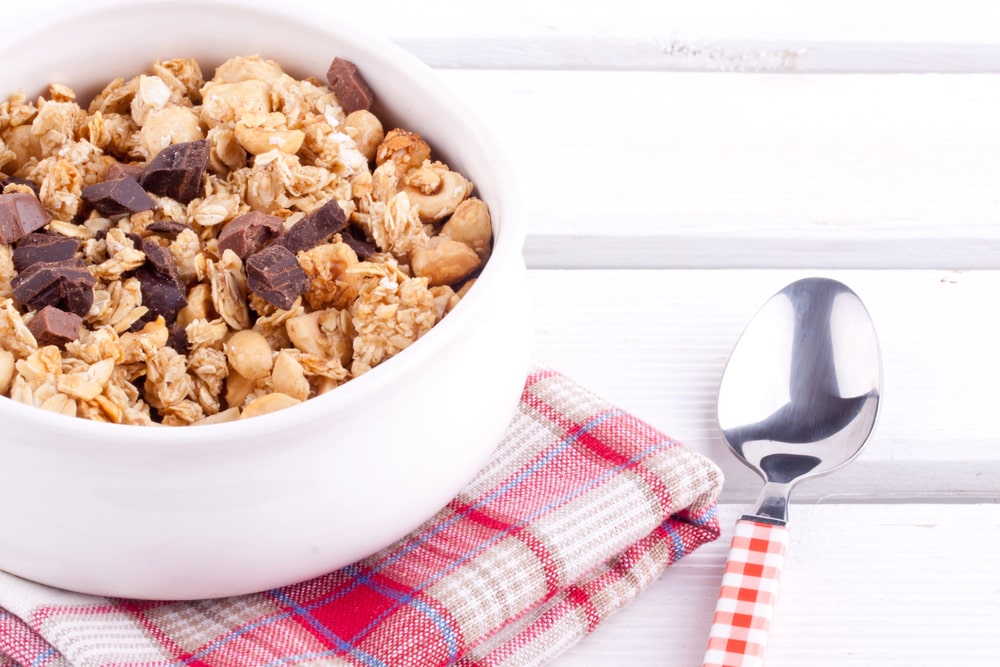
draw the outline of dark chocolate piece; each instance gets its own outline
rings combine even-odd
[[[350,227],[344,229],[340,232],[341,240],[351,248],[362,261],[367,260],[378,252],[378,248],[373,244],[363,239],[357,237]]]
[[[93,287],[96,281],[82,259],[74,258],[69,260],[33,264],[15,276],[11,281],[13,295],[23,305],[36,311],[50,305],[83,317],[87,314],[94,301]]]
[[[287,309],[291,308],[295,300],[308,289],[310,282],[309,277],[299,264],[294,254],[283,245],[271,244],[248,258],[246,263],[248,287],[252,292],[278,308]]]
[[[190,349],[190,342],[185,327],[175,324],[168,328],[168,337],[166,345],[172,348],[179,353],[185,355],[189,353]]]
[[[112,216],[150,210],[156,207],[155,202],[135,179],[129,176],[124,176],[118,179],[105,181],[82,187],[81,197],[96,209],[101,215]]]
[[[6,176],[0,180],[0,193],[7,185],[14,184],[21,185],[29,187],[34,193],[37,198],[40,193],[40,185],[36,182],[32,180],[13,176]]]
[[[108,167],[105,177],[106,181],[116,180],[123,177],[131,177],[138,182],[146,165],[139,163],[127,163],[113,162]]]
[[[140,246],[146,257],[146,263],[134,272],[135,277],[139,280],[143,303],[149,310],[152,318],[161,315],[168,324],[173,323],[176,319],[178,312],[187,304],[186,291],[177,271],[176,264],[170,251],[149,239],[144,239]]]
[[[172,235],[176,235],[186,230],[192,229],[189,225],[171,220],[163,220],[153,222],[146,226],[146,230],[154,233]]]
[[[344,111],[348,114],[360,109],[370,110],[374,102],[374,93],[360,74],[355,64],[350,61],[337,57],[332,62],[327,73],[327,80],[338,99]]]
[[[156,273],[180,282],[175,260],[169,249],[160,245],[151,239],[147,238],[140,241],[139,247],[146,256],[146,261]]]
[[[187,303],[186,295],[182,287],[176,282],[155,271],[148,263],[137,269],[134,273],[140,284],[143,303],[149,310],[149,316],[147,320],[155,319],[156,315],[161,315],[168,324],[175,322],[178,313]]]
[[[235,218],[226,224],[218,235],[218,245],[220,254],[227,249],[231,249],[243,260],[261,249],[280,235],[283,230],[283,222],[275,216],[256,211],[252,211]]]
[[[169,145],[161,150],[144,169],[139,182],[148,192],[167,197],[186,204],[201,194],[203,187],[203,177],[209,161],[209,144],[207,139]]]
[[[34,232],[22,238],[13,249],[12,256],[14,266],[17,271],[23,271],[32,265],[42,262],[57,262],[73,258],[79,247],[80,240],[59,235]]]
[[[292,225],[279,239],[277,243],[289,249],[293,254],[316,246],[333,234],[341,231],[347,227],[347,219],[341,207],[335,199],[331,199],[324,205],[312,211],[300,220]]]
[[[6,194],[0,194],[0,242],[10,244],[20,239],[25,235],[42,227],[50,221],[51,217],[37,198],[29,194],[21,192],[14,192]]]
[[[83,322],[81,317],[74,313],[64,311],[51,305],[47,305],[36,312],[27,324],[28,328],[34,336],[39,346],[50,345],[63,346],[67,343],[78,339]]]

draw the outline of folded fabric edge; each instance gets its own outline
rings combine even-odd
[[[676,513],[645,538],[634,544],[614,558],[597,566],[585,577],[564,589],[529,614],[515,621],[471,650],[457,665],[464,667],[522,667],[545,664],[565,652],[645,591],[665,572],[666,568],[703,545],[717,539],[721,531],[718,519],[716,500],[718,492],[717,487],[704,494],[690,507]]]

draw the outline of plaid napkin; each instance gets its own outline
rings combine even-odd
[[[309,664],[364,666],[537,666],[557,656],[648,587],[668,565],[719,534],[715,503],[722,475],[712,463],[551,370],[532,368],[516,415],[494,456],[462,493],[412,534],[367,559],[309,581],[252,595],[192,602],[139,601],[88,596],[50,588],[0,572],[0,666],[211,666],[241,667]]]

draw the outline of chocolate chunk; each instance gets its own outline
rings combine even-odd
[[[29,194],[21,192],[14,192],[6,194],[0,194],[0,242],[10,244],[20,239],[25,235],[42,227],[50,221],[51,217],[37,198]]]
[[[34,193],[37,198],[40,192],[40,187],[38,183],[32,180],[13,176],[7,176],[0,180],[0,193],[8,185],[15,184],[29,187]]]
[[[94,301],[93,287],[96,281],[82,259],[76,258],[68,260],[34,264],[17,274],[11,281],[13,295],[24,306],[38,310],[50,305],[83,317],[87,314]]]
[[[83,322],[81,317],[77,314],[65,311],[50,305],[47,305],[36,312],[27,324],[28,328],[34,336],[39,346],[50,345],[63,346],[67,343],[79,338],[80,332]]]
[[[145,165],[137,163],[127,163],[113,162],[108,167],[105,177],[106,181],[116,180],[123,177],[130,177],[138,181],[142,175]]]
[[[139,282],[144,305],[149,309],[151,318],[161,315],[168,324],[175,322],[178,312],[187,304],[186,291],[177,271],[176,264],[170,251],[147,238],[141,242],[141,248],[147,259],[146,263],[133,273]]]
[[[277,242],[287,248],[293,253],[309,249],[319,244],[334,233],[342,231],[348,224],[344,213],[337,200],[331,199],[326,204],[312,211],[296,223],[282,235]]]
[[[186,204],[201,194],[203,187],[203,177],[209,161],[209,144],[207,139],[169,145],[161,150],[144,169],[139,182],[148,192],[167,197]]]
[[[252,211],[237,217],[225,225],[218,236],[218,245],[220,253],[227,249],[233,250],[241,259],[245,259],[261,249],[280,235],[283,230],[283,223],[279,218],[256,211]]]
[[[150,311],[147,321],[153,319],[157,316],[163,316],[167,324],[175,322],[179,311],[187,304],[186,294],[182,286],[169,278],[164,276],[147,264],[136,270],[134,274],[140,284],[143,303]]]
[[[175,324],[168,328],[168,337],[166,345],[172,348],[180,354],[187,354],[190,350],[190,342],[185,327]]]
[[[363,239],[358,238],[352,230],[348,227],[340,232],[342,242],[348,245],[355,252],[359,259],[363,261],[368,259],[378,252],[378,248],[373,244]]]
[[[361,76],[355,64],[350,61],[337,57],[332,62],[327,73],[327,80],[345,112],[349,114],[360,109],[371,110],[374,100],[374,94],[372,90]]]
[[[13,249],[12,256],[14,266],[17,271],[23,271],[32,265],[43,262],[57,262],[72,259],[79,248],[79,240],[59,235],[33,232],[22,238]]]
[[[151,239],[147,238],[140,241],[139,247],[146,256],[146,261],[155,272],[165,277],[173,279],[180,283],[175,260],[169,249],[160,245]]]
[[[287,309],[291,308],[295,300],[308,289],[310,282],[309,277],[299,264],[293,253],[282,245],[272,244],[248,258],[246,262],[248,288],[257,295],[278,308]]]
[[[152,223],[146,226],[146,230],[152,232],[160,234],[176,235],[186,230],[193,229],[188,225],[170,220],[160,220]]]
[[[119,178],[89,185],[82,188],[81,197],[105,217],[150,210],[156,207],[155,202],[135,179],[129,176]]]

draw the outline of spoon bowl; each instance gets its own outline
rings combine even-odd
[[[768,300],[750,322],[734,348],[723,375],[718,398],[718,422],[723,435],[736,457],[763,477],[764,487],[754,509],[737,522],[703,665],[707,667],[742,667],[762,665],[788,540],[788,501],[792,486],[804,479],[832,472],[857,457],[874,429],[880,404],[882,377],[879,347],[874,325],[860,298],[844,284],[827,278],[808,278],[791,283]]]
[[[767,301],[747,327],[733,351],[723,375],[718,398],[718,420],[721,431],[736,456],[765,480],[765,490],[752,514],[786,522],[788,494],[796,482],[834,471],[854,459],[861,451],[875,425],[881,391],[881,366],[878,342],[872,321],[860,298],[844,284],[827,278],[808,278],[791,283]]]

